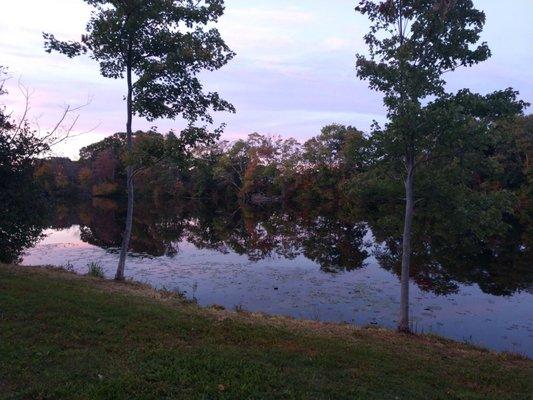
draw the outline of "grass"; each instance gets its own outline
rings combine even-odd
[[[139,284],[118,284],[110,281],[53,270],[0,265],[0,399],[392,399],[530,399],[533,392],[533,361],[512,355],[497,354],[438,338],[426,336],[408,336],[377,329],[359,329],[348,326],[232,312],[220,308],[202,309],[167,292],[159,292]]]
[[[100,264],[94,262],[87,264],[88,269],[87,276],[98,278],[104,278],[105,276],[104,270]]]

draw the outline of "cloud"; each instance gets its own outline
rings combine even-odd
[[[323,40],[321,44],[323,49],[327,51],[335,51],[344,50],[350,48],[351,42],[345,38],[337,37],[331,36],[333,37],[327,37],[327,38]]]
[[[253,131],[294,136],[302,140],[318,133],[322,125],[334,122],[351,124],[368,131],[372,119],[382,119],[385,114],[380,94],[370,91],[367,83],[357,79],[354,66],[356,53],[367,50],[362,39],[369,25],[366,18],[354,12],[354,0],[226,0],[226,13],[217,26],[230,47],[237,52],[237,57],[223,70],[201,74],[206,90],[215,90],[238,107],[237,115],[222,114],[215,116],[218,122],[228,122],[225,138],[242,137]],[[0,63],[9,67],[13,78],[9,83],[10,95],[0,99],[18,114],[23,106],[16,83],[21,75],[24,83],[34,89],[32,118],[38,117],[43,129],[53,124],[65,103],[82,104],[90,94],[94,96],[92,103],[81,111],[79,131],[89,130],[100,122],[98,130],[73,140],[56,150],[61,153],[76,156],[79,147],[124,129],[124,82],[101,78],[97,63],[87,58],[68,59],[60,55],[51,55],[43,52],[42,31],[52,32],[65,39],[78,39],[89,16],[90,9],[82,0],[18,0],[4,2],[0,16]],[[482,38],[488,41],[494,55],[491,60],[471,69],[465,69],[447,76],[450,88],[471,87],[475,91],[485,92],[511,86],[520,90],[524,100],[533,101],[532,51],[530,39],[533,35],[533,26],[529,20],[531,0],[513,0],[512,6],[499,1],[475,0],[476,4],[487,11],[487,25]],[[162,131],[183,126],[180,122],[162,120],[155,123]],[[135,129],[146,129],[154,124],[136,117]]]
[[[252,24],[255,24],[259,22],[268,23],[278,23],[295,25],[300,24],[306,24],[314,21],[318,17],[311,12],[306,11],[292,5],[286,5],[281,7],[277,6],[273,7],[266,6],[262,7],[227,8],[227,12],[225,18],[229,19],[233,18],[248,21]]]

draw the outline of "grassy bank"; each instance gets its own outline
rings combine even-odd
[[[57,271],[0,265],[0,399],[105,398],[110,399],[378,399],[530,399],[533,392],[533,361],[513,356],[495,354],[441,339],[424,336],[406,336],[383,330],[356,329],[348,326],[332,325],[200,308],[141,285],[116,283]]]

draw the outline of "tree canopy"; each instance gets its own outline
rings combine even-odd
[[[220,111],[234,111],[234,107],[215,92],[204,93],[202,84],[197,76],[201,71],[219,69],[234,57],[234,53],[230,50],[215,27],[204,28],[209,24],[216,22],[224,14],[224,0],[129,0],[125,1],[107,0],[83,0],[95,8],[80,41],[76,42],[59,40],[52,34],[44,33],[45,47],[48,52],[57,51],[71,57],[87,54],[99,63],[102,76],[115,79],[124,79],[129,64],[134,75],[132,108],[135,113],[150,120],[183,117],[190,122],[201,120],[213,122],[209,110]]]

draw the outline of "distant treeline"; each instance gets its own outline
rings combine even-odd
[[[220,215],[231,221],[236,218],[243,223],[229,224],[221,235],[226,238],[241,232],[235,241],[237,248],[247,234],[258,239],[274,221],[278,224],[265,241],[249,246],[253,254],[277,239],[281,231],[291,228],[298,244],[308,237],[322,238],[301,246],[309,251],[321,245],[330,246],[343,253],[320,263],[325,267],[340,264],[351,251],[348,238],[362,240],[365,222],[371,229],[378,243],[386,243],[378,259],[398,272],[401,250],[403,196],[401,163],[383,155],[374,135],[369,137],[353,127],[332,124],[322,129],[321,133],[302,144],[295,140],[256,134],[235,142],[221,141],[191,148],[181,157],[171,145],[173,157],[162,157],[165,143],[173,140],[173,136],[152,132],[136,132],[133,157],[125,158],[125,134],[119,133],[81,149],[79,160],[73,161],[66,158],[31,159],[34,181],[48,197],[49,204],[71,204],[71,198],[92,198],[92,202],[108,202],[107,198],[114,198],[123,205],[126,164],[136,165],[135,180],[140,207],[136,215],[137,225],[143,209],[158,203],[156,215],[168,208],[170,218],[177,213],[169,204],[192,204],[215,213],[214,224],[219,229]],[[530,256],[533,245],[533,177],[531,165],[533,154],[533,115],[499,122],[481,135],[468,137],[443,158],[429,158],[420,164],[415,187],[417,205],[413,235],[416,239],[413,256],[417,267],[412,274],[420,273],[425,283],[430,281],[429,275],[448,273],[444,265],[460,265],[452,256],[473,253],[473,258],[490,260],[504,253],[509,266],[521,266]],[[120,228],[123,224],[124,212],[118,211],[112,219],[115,228],[95,229],[102,232],[95,241],[117,246],[120,241]],[[166,250],[176,235],[163,238],[144,238],[142,231],[133,233],[134,248],[139,240],[158,254]],[[15,205],[31,197],[36,204],[13,216],[18,225],[25,215],[32,227],[45,226],[34,220],[41,212],[33,212],[38,204],[45,204],[38,195],[17,197]],[[287,223],[293,215],[298,215],[314,227],[305,234],[301,224]],[[157,219],[153,226],[181,226],[183,222]],[[111,221],[99,208],[92,219],[103,217],[103,226]],[[192,230],[199,221],[188,218]],[[18,257],[19,251],[2,258],[11,259]],[[19,248],[27,247],[27,241],[21,241]],[[437,253],[441,259],[436,263],[432,261]],[[8,232],[15,231],[9,226],[1,228]],[[335,221],[345,221],[339,227]],[[39,229],[32,238],[39,237]],[[94,224],[84,220],[83,225]]]
[[[354,127],[339,125],[330,125],[323,128],[320,134],[301,144],[295,140],[253,133],[246,138],[234,142],[220,141],[208,146],[194,147],[191,157],[184,157],[184,162],[163,160],[152,167],[138,170],[135,179],[136,189],[140,196],[175,196],[206,199],[213,201],[238,201],[249,204],[277,202],[307,203],[338,202],[345,206],[367,203],[371,207],[402,197],[401,179],[396,179],[402,172],[374,149],[372,137],[368,137]],[[453,149],[456,155],[444,165],[436,161],[424,167],[417,182],[417,189],[424,192],[424,198],[450,197],[462,187],[478,193],[513,193],[516,207],[526,207],[532,189],[531,161],[533,157],[533,114],[515,120],[491,131],[491,137],[484,138],[484,143],[476,143],[474,148]],[[78,196],[119,197],[124,195],[125,167],[125,134],[119,133],[81,149],[78,162],[65,158],[52,158],[39,161],[34,175],[47,193],[54,196]],[[149,154],[153,141],[165,141],[165,135],[155,132],[136,132],[133,144],[141,154]],[[133,162],[142,164],[142,155]]]
[[[137,192],[143,195],[183,196],[214,200],[240,200],[246,202],[272,202],[302,199],[315,200],[325,199],[330,200],[339,198],[340,184],[358,174],[363,173],[371,167],[370,142],[358,129],[337,125],[331,125],[324,128],[321,134],[301,144],[293,138],[285,139],[253,133],[244,139],[233,142],[219,141],[211,145],[194,147],[193,154],[185,163],[166,160],[159,162],[156,166],[139,171],[135,178]],[[125,168],[125,134],[119,133],[81,149],[78,162],[65,158],[53,158],[42,160],[36,168],[35,175],[48,194],[65,196],[86,195],[101,197],[123,196],[124,192]],[[135,132],[133,145],[140,148],[156,138],[164,140],[164,135],[154,132]]]

